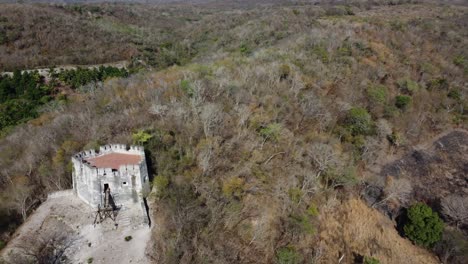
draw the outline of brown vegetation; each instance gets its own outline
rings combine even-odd
[[[353,253],[380,257],[383,263],[421,262],[428,263],[435,260],[422,249],[416,249],[407,241],[402,242],[389,222],[354,198],[360,194],[365,181],[384,188],[384,204],[400,203],[406,206],[415,200],[407,194],[422,188],[413,178],[388,180],[375,174],[365,178],[361,175],[393,153],[403,152],[447,129],[467,126],[466,61],[466,24],[467,8],[458,6],[424,4],[384,5],[339,7],[317,6],[305,4],[219,12],[193,10],[197,20],[183,26],[175,35],[184,32],[181,51],[172,44],[166,47],[169,60],[185,63],[159,71],[142,72],[125,79],[112,79],[71,97],[66,104],[51,103],[41,120],[19,126],[0,140],[0,181],[2,190],[24,189],[28,208],[41,193],[70,187],[69,157],[76,151],[109,142],[131,143],[133,133],[146,133],[152,136],[143,143],[154,166],[156,195],[148,198],[155,201],[154,220],[157,227],[154,234],[152,258],[159,263],[273,263],[290,256],[305,262],[316,260],[337,261],[344,254],[348,261]],[[395,106],[398,94],[412,97],[411,103],[402,109]],[[4,196],[8,209],[18,213],[23,209],[8,196]],[[349,231],[343,239],[334,225],[343,225]],[[376,234],[366,233],[368,226],[381,231]],[[196,57],[187,47],[193,47],[199,53]],[[362,236],[364,240],[357,242],[354,236]],[[186,54],[194,60],[187,64]],[[372,220],[385,222],[382,226]],[[326,244],[320,245],[320,236]],[[116,7],[115,12],[125,12]]]

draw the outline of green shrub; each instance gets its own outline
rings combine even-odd
[[[461,100],[462,96],[461,92],[457,89],[452,89],[447,95],[448,97],[457,101]]]
[[[226,197],[230,197],[232,196],[237,197],[241,197],[244,191],[244,187],[245,181],[243,178],[238,177],[234,177],[234,178],[229,179],[224,182],[222,188],[223,193]]]
[[[399,108],[399,109],[403,109],[403,110],[407,108],[411,102],[411,97],[406,95],[397,95],[395,99],[395,106]]]
[[[346,41],[343,41],[342,45],[338,48],[337,52],[338,56],[352,56],[352,47],[349,41],[345,40]]]
[[[282,64],[280,67],[280,80],[283,80],[288,78],[291,72],[290,66],[286,64]]]
[[[328,187],[347,186],[352,186],[358,183],[356,168],[352,166],[349,166],[339,171],[332,169],[328,170],[322,175],[326,182]]]
[[[400,145],[402,140],[401,139],[401,135],[398,133],[394,131],[393,131],[391,135],[387,135],[387,139],[390,143],[391,144],[395,146],[399,146]]]
[[[244,55],[249,55],[253,52],[252,51],[249,46],[245,43],[244,43],[240,45],[239,51]]]
[[[371,103],[376,104],[383,104],[386,102],[387,96],[387,89],[385,86],[381,85],[372,85],[374,86],[370,86],[367,90],[367,94]]]
[[[87,263],[89,264],[93,263],[93,260],[95,260],[91,257],[87,259]]]
[[[326,48],[322,45],[314,45],[312,49],[312,53],[318,57],[323,63],[328,63],[329,61],[329,54]]]
[[[308,208],[307,211],[306,211],[309,216],[315,217],[319,215],[319,212],[317,206],[313,203],[311,203]]]
[[[403,91],[403,92],[411,95],[419,90],[419,86],[418,83],[410,79],[406,78],[405,79],[401,79],[397,82],[400,90]]]
[[[281,135],[282,128],[281,124],[277,123],[274,123],[270,124],[265,127],[261,128],[259,132],[262,137],[264,137],[265,140],[269,140],[276,141],[278,140],[280,135]]]
[[[6,44],[8,41],[6,33],[4,31],[0,31],[0,45]]]
[[[392,104],[388,104],[390,105],[385,105],[384,109],[384,113],[383,117],[387,118],[388,119],[398,116],[400,113],[399,109],[395,106]]]
[[[362,263],[367,264],[380,264],[380,261],[377,259],[372,257],[366,256],[364,258],[364,262]]]
[[[159,175],[155,177],[153,181],[153,185],[155,186],[157,194],[159,197],[163,197],[166,194],[168,185],[169,185],[169,180],[167,177],[160,175]]]
[[[191,85],[189,81],[187,80],[181,80],[180,83],[180,87],[184,92],[185,93],[190,97],[192,97],[194,94],[194,90]]]
[[[279,249],[276,253],[277,261],[278,264],[297,264],[302,262],[302,258],[300,254],[291,246],[287,246],[289,247],[284,247]]]
[[[463,67],[465,65],[466,61],[464,56],[463,55],[459,55],[455,57],[453,61],[454,64],[460,67]]]
[[[127,236],[123,239],[125,239],[126,242],[127,240],[127,242],[131,240],[132,240],[132,236]]]
[[[137,144],[142,145],[148,142],[148,141],[154,136],[149,133],[143,130],[140,130],[132,135],[132,137],[134,144]]]
[[[306,215],[291,215],[290,218],[293,224],[298,227],[301,231],[307,234],[313,234],[317,231],[316,230],[313,224],[310,216]]]
[[[449,88],[449,84],[447,80],[448,79],[442,78],[435,78],[437,79],[432,79],[432,80],[428,82],[427,87],[428,90],[446,90]]]
[[[406,25],[403,21],[395,20],[394,21],[390,21],[390,26],[392,30],[397,31],[404,31],[406,29]]]
[[[291,200],[295,203],[299,203],[303,195],[303,193],[301,189],[297,188],[291,188],[288,190],[288,194]]]
[[[431,208],[423,203],[417,203],[408,209],[408,222],[404,226],[404,232],[406,236],[418,245],[426,247],[430,247],[440,240],[443,228],[443,223],[436,212],[433,212]]]
[[[345,123],[347,128],[354,136],[357,135],[364,135],[368,134],[372,131],[373,123],[372,119],[370,115],[367,111],[366,109],[360,107],[357,107],[350,109],[346,117]]]

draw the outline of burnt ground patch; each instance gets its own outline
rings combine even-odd
[[[413,187],[413,199],[426,202],[436,208],[437,201],[449,194],[453,194],[468,195],[468,133],[464,131],[454,131],[445,135],[434,141],[429,149],[422,149],[414,150],[404,156],[400,159],[385,165],[380,172],[380,176],[385,178],[389,177],[400,178],[404,177],[410,180]]]

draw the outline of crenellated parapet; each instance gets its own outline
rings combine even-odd
[[[141,202],[142,190],[149,188],[149,184],[148,173],[146,164],[144,148],[140,146],[128,146],[124,144],[108,144],[100,147],[99,151],[91,150],[87,150],[77,153],[72,157],[73,169],[73,185],[74,193],[84,201],[94,207],[96,207],[102,203],[102,196],[105,189],[110,189],[112,193],[120,203],[129,205]]]
[[[144,156],[145,155],[143,146],[138,146],[132,145],[128,146],[124,144],[107,144],[109,145],[100,146],[98,151],[92,149],[83,151],[76,154],[71,158],[73,158],[80,162],[85,166],[94,167],[86,160],[88,159],[95,158],[106,154],[113,153],[118,153],[134,155],[140,155]]]

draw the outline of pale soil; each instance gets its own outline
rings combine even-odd
[[[85,69],[93,69],[98,68],[102,66],[108,67],[109,66],[115,67],[121,69],[121,68],[125,68],[129,65],[128,61],[120,61],[116,62],[113,62],[101,64],[85,65],[63,65],[55,66],[54,68],[56,72],[59,72],[65,70],[75,70],[79,67]],[[20,71],[23,72],[21,73],[28,72],[38,71],[39,74],[47,79],[49,78],[49,68],[36,68],[32,69],[28,69]],[[0,76],[4,75],[13,76],[13,72],[2,72],[1,71]]]
[[[48,230],[63,229],[72,236],[74,241],[69,249],[64,253],[71,263],[87,263],[89,258],[93,258],[93,263],[148,263],[150,262],[145,253],[147,244],[150,238],[151,230],[146,224],[141,224],[142,216],[142,211],[135,208],[133,214],[130,209],[117,215],[116,222],[119,224],[117,228],[112,220],[107,219],[101,224],[93,225],[95,215],[95,211],[76,197],[72,195],[62,196],[56,197],[51,197],[39,207],[17,231],[13,238],[7,246],[1,253],[0,257],[12,263],[16,263],[14,259],[10,259],[18,249],[17,247],[29,239],[31,235],[44,233]],[[125,236],[133,236],[129,242],[125,241]]]
[[[336,199],[336,204],[331,204],[326,206],[327,210],[322,212],[321,219],[322,224],[319,231],[319,241],[323,250],[319,263],[338,263],[338,260],[344,255],[343,260],[339,263],[354,263],[356,255],[376,257],[383,264],[399,264],[403,263],[422,264],[440,263],[435,256],[424,249],[414,245],[407,239],[401,237],[393,226],[393,222],[380,213],[376,210],[370,208],[360,200],[356,199],[351,199],[340,204]]]

